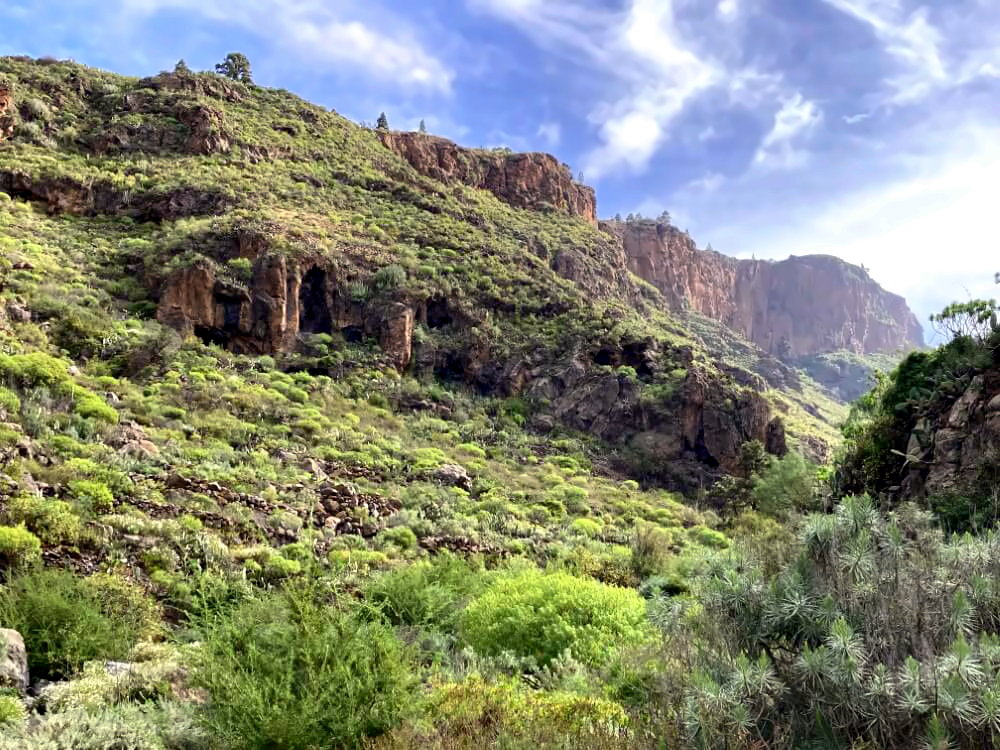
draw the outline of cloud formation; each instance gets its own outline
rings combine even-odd
[[[455,76],[453,69],[428,51],[408,25],[397,18],[381,15],[378,23],[366,22],[352,3],[332,3],[315,0],[242,0],[238,2],[221,2],[217,0],[122,0],[123,10],[133,17],[150,16],[162,10],[181,9],[213,21],[237,25],[261,38],[287,55],[322,65],[348,64],[364,75],[441,92],[449,91]]]

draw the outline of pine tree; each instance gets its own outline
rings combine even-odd
[[[383,111],[379,116],[376,123],[376,129],[381,130],[389,130],[389,126],[386,114]]]
[[[176,64],[174,69],[174,73],[180,75],[189,75],[192,71],[186,63],[184,59],[180,59]]]
[[[425,121],[422,118],[419,123],[418,131],[422,134],[426,134],[427,130]]]
[[[246,56],[241,53],[235,52],[228,54],[223,62],[216,65],[215,70],[219,74],[242,83],[249,84],[253,83],[252,78],[250,62]]]

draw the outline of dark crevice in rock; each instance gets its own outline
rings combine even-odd
[[[327,297],[327,273],[318,267],[313,267],[304,276],[301,285],[299,296],[299,332],[303,334],[316,333],[332,333],[333,328],[332,319]]]

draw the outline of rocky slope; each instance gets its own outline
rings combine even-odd
[[[742,260],[698,249],[691,237],[671,226],[646,222],[605,223],[601,227],[621,238],[631,271],[659,289],[673,309],[690,309],[723,323],[746,336],[764,350],[787,360],[841,350],[858,354],[900,352],[923,346],[923,330],[903,298],[885,291],[862,269],[830,256],[793,257],[781,262]]]
[[[597,224],[596,195],[592,188],[575,182],[568,167],[549,154],[539,153],[513,153],[503,149],[489,151],[462,148],[449,140],[420,133],[377,131],[378,137],[385,146],[407,161],[421,174],[446,183],[459,182],[472,187],[487,190],[512,206],[537,210],[558,210],[584,219],[593,225]]]
[[[110,250],[72,250],[84,286],[97,278],[112,291],[111,306],[140,321],[148,317],[187,339],[245,356],[273,358],[280,371],[344,377],[373,351],[383,372],[525,404],[525,422],[541,432],[573,430],[595,438],[600,451],[618,470],[683,489],[694,489],[738,468],[741,444],[757,439],[778,455],[786,450],[785,437],[817,454],[834,418],[828,399],[766,353],[714,331],[703,335],[631,275],[622,242],[596,227],[594,191],[573,181],[567,168],[551,156],[462,149],[434,136],[368,130],[290,95],[233,82],[211,74],[167,73],[131,80],[76,65],[5,58],[0,65],[11,128],[5,130],[0,192],[51,217],[43,229],[59,244],[68,236],[63,217],[72,216],[74,248],[94,248],[113,238]],[[32,325],[45,324],[52,342],[85,367],[107,355],[109,335],[93,320],[93,310],[63,315],[40,287],[22,290],[12,309],[23,310]],[[136,373],[156,356],[122,355]]]

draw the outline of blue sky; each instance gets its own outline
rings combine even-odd
[[[0,54],[55,55],[139,76],[170,67],[182,57],[194,68],[209,68],[232,49],[250,56],[258,83],[286,88],[356,120],[372,121],[384,109],[393,127],[412,128],[423,118],[431,131],[471,145],[552,151],[597,187],[601,216],[638,211],[655,216],[665,209],[702,244],[734,256],[779,258],[817,252],[834,254],[866,266],[885,287],[906,295],[922,319],[952,299],[995,294],[992,274],[1000,269],[994,219],[1000,209],[1000,0],[404,0],[5,0],[0,9]]]

